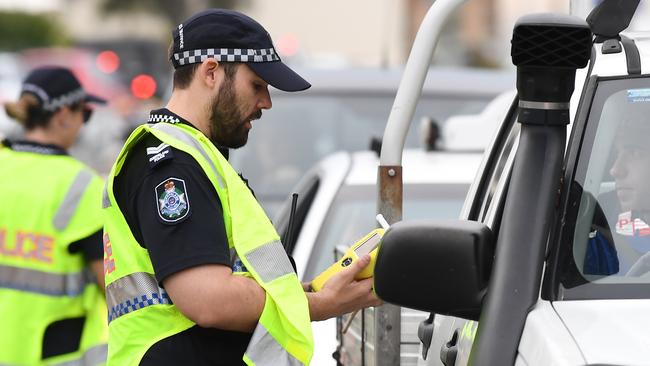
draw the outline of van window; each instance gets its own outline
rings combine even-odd
[[[650,194],[650,78],[602,80],[597,85],[596,92],[587,123],[571,189],[564,237],[567,258],[562,283],[564,298],[648,298],[650,294],[647,288],[650,284]]]

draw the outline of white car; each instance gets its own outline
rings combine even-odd
[[[332,264],[336,260],[335,250],[337,246],[347,247],[378,226],[374,219],[377,192],[376,183],[378,157],[374,151],[353,152],[339,152],[331,155],[322,160],[305,175],[295,189],[299,195],[293,226],[295,245],[291,251],[297,267],[297,271],[302,281],[309,281]],[[408,150],[404,152],[403,178],[404,182],[404,210],[406,219],[431,218],[458,218],[464,198],[481,162],[481,153]],[[337,349],[337,319],[313,323],[315,350],[312,365],[337,365],[332,355]],[[405,326],[409,328],[409,339],[404,339],[405,347],[411,344],[413,356],[417,352],[415,331],[419,322],[427,317],[423,312],[407,311]],[[285,239],[289,220],[290,202],[287,202],[274,221],[279,232]],[[346,335],[361,341],[360,335],[355,333],[358,327],[351,327]],[[349,355],[338,353],[336,357],[343,361]]]

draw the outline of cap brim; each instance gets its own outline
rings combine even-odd
[[[311,84],[304,79],[290,68],[280,61],[275,61],[273,62],[251,62],[247,64],[257,75],[269,84],[280,90],[290,92],[306,90],[311,87]]]
[[[85,102],[88,102],[100,104],[106,104],[107,102],[106,100],[97,96],[91,94],[87,94],[85,98],[84,99]]]

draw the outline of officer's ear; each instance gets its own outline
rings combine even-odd
[[[219,86],[224,78],[224,74],[223,69],[220,64],[216,59],[212,58],[208,58],[203,61],[198,69],[197,75],[208,88],[213,89]]]

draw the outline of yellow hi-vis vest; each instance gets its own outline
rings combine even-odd
[[[0,208],[0,365],[93,365],[104,364],[107,353],[107,336],[106,307],[102,292],[85,266],[83,255],[79,253],[71,254],[68,250],[68,245],[101,230],[103,222],[101,207],[103,181],[75,158],[62,155],[49,155],[24,151],[14,151],[6,147],[0,147],[0,190],[2,197]],[[43,336],[48,326],[57,321],[80,317],[86,317],[78,351],[42,359]]]
[[[285,252],[274,227],[248,188],[223,156],[204,134],[188,125],[162,123],[143,125],[135,130],[126,142],[108,178],[104,201],[106,215],[105,228],[105,261],[106,289],[109,314],[109,346],[108,365],[137,365],[149,348],[157,342],[192,327],[194,323],[183,315],[172,302],[165,290],[158,286],[147,250],[141,247],[134,238],[122,213],[117,205],[113,191],[114,177],[118,175],[131,148],[149,132],[165,143],[192,156],[202,168],[214,187],[222,205],[229,247],[234,250],[249,272],[238,273],[251,277],[266,291],[265,306],[243,359],[247,364],[261,366],[308,365],[313,352],[313,344],[307,298]]]

